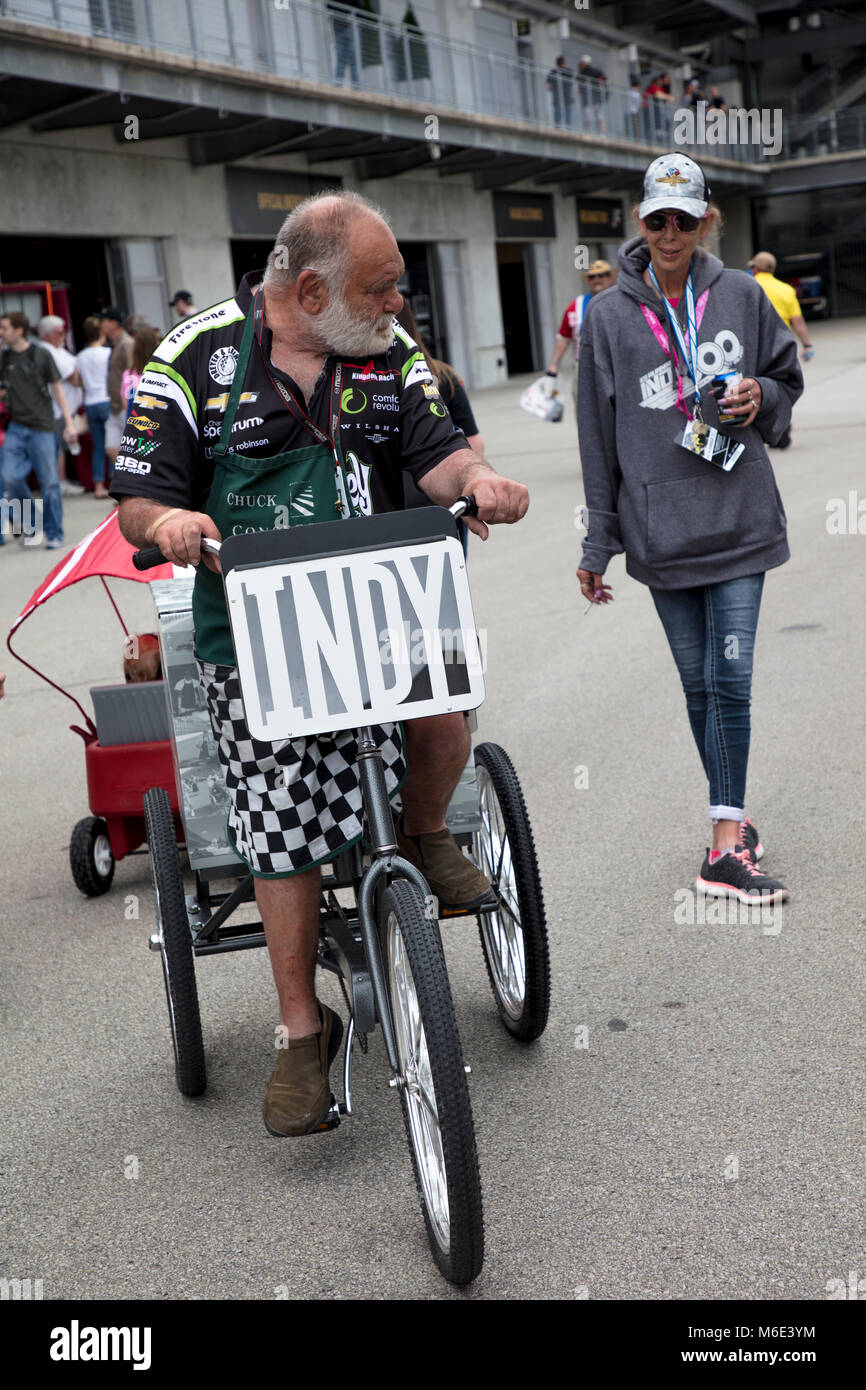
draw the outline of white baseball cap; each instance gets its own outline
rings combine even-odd
[[[637,215],[642,219],[649,213],[663,209],[679,210],[700,218],[706,213],[710,191],[703,173],[699,166],[688,156],[671,153],[659,157],[650,164],[644,175],[643,194]]]

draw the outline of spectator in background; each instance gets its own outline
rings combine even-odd
[[[696,109],[700,101],[704,99],[700,87],[700,81],[696,78],[692,78],[686,83],[682,99],[682,106]]]
[[[451,417],[453,425],[464,433],[468,445],[480,454],[484,455],[484,443],[478,429],[464,385],[454,368],[442,361],[433,357],[425,343],[412,310],[404,298],[402,309],[394,316],[418,346],[424,355],[427,365],[437,384],[440,396]],[[403,474],[404,504],[408,509],[431,504],[431,499],[417,487],[408,474]],[[460,522],[459,526],[465,554],[467,549],[468,531]]]
[[[341,0],[341,4],[326,0],[326,8],[331,14],[331,21],[334,37],[335,75],[334,81],[338,85],[342,85],[343,74],[348,66],[352,88],[357,88],[359,84],[359,76],[356,48],[355,19],[349,10],[365,8],[358,0]]]
[[[667,142],[668,131],[671,124],[670,111],[675,101],[672,93],[669,73],[663,73],[653,79],[646,89],[645,94],[649,100],[650,135],[653,140]]]
[[[417,344],[424,355],[428,367],[436,380],[441,398],[448,411],[455,426],[462,430],[470,447],[483,455],[484,445],[475,420],[464,385],[455,369],[447,363],[433,357],[423,339],[420,328],[408,303],[404,300],[403,306],[395,317]],[[429,503],[429,497],[424,500]]]
[[[589,287],[588,292],[575,298],[565,311],[557,333],[554,348],[546,375],[553,377],[558,376],[558,365],[566,350],[569,342],[573,344],[575,370],[573,387],[575,407],[577,411],[577,364],[579,356],[579,342],[587,307],[593,295],[611,287],[615,281],[614,271],[606,260],[596,260],[583,275]]]
[[[75,356],[66,348],[67,328],[64,318],[54,315],[46,315],[40,319],[38,327],[39,343],[49,351],[58,369],[70,415],[74,418],[80,409],[82,401],[81,381]],[[58,473],[62,495],[81,495],[85,489],[79,482],[68,480],[67,476],[64,437],[65,424],[62,412],[57,402],[52,401],[58,449]]]
[[[84,408],[92,440],[92,474],[95,498],[105,498],[108,494],[105,486],[106,478],[106,424],[110,410],[108,387],[108,371],[111,348],[106,345],[100,329],[100,319],[94,315],[84,320],[83,331],[86,345],[78,355],[76,360],[84,394]]]
[[[717,86],[711,84],[710,89],[710,94],[708,100],[708,105],[710,109],[717,109],[723,111],[727,110],[726,103]]]
[[[137,329],[133,342],[130,365],[123,373],[121,389],[122,398],[126,406],[125,419],[127,418],[133,403],[134,396],[146,366],[163,335],[159,330],[146,326]]]
[[[180,321],[197,313],[191,293],[187,290],[178,290],[169,304],[169,307],[175,309]]]
[[[626,106],[629,133],[636,139],[646,137],[645,123],[642,119],[645,105],[645,99],[642,93],[639,78],[634,77],[631,82],[629,91],[626,98]]]
[[[551,92],[555,125],[559,127],[564,124],[569,127],[572,125],[572,114],[574,99],[574,77],[572,71],[567,67],[565,57],[561,54],[555,61],[555,66],[547,73],[547,90]]]
[[[776,257],[770,252],[759,252],[748,262],[748,266],[786,326],[796,334],[803,346],[802,359],[808,362],[814,355],[814,351],[798,299],[794,287],[775,277]],[[791,442],[790,422],[774,447],[787,448]]]
[[[57,439],[51,397],[62,410],[67,441],[74,442],[77,436],[54,360],[46,347],[29,342],[29,319],[23,313],[13,312],[0,316],[0,340],[4,348],[0,362],[0,398],[7,406],[10,419],[4,442],[4,465],[7,496],[13,501],[34,502],[26,480],[32,468],[36,471],[42,495],[45,548],[56,549],[63,545],[62,496],[57,469]],[[31,536],[21,538],[21,545],[41,545],[42,537],[37,528]]]
[[[100,330],[111,349],[108,372],[108,389],[110,410],[106,425],[105,449],[107,458],[113,467],[120,445],[126,413],[122,396],[122,382],[123,374],[130,364],[133,339],[124,327],[124,317],[120,309],[115,306],[109,306],[101,312]]]
[[[606,98],[606,89],[607,79],[605,73],[593,64],[590,55],[586,54],[579,60],[577,82],[580,90],[582,113],[584,125],[588,123],[600,133],[604,133],[603,104]]]

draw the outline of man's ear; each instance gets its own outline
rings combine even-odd
[[[296,282],[296,293],[299,306],[307,313],[316,315],[328,307],[329,297],[327,287],[317,272],[313,270],[302,270]]]

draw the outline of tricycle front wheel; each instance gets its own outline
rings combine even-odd
[[[472,1115],[465,1069],[438,925],[427,917],[424,898],[413,883],[397,879],[382,895],[378,920],[399,1065],[398,1088],[428,1239],[434,1261],[445,1278],[458,1286],[470,1283],[481,1270],[484,1243],[481,1187]]]

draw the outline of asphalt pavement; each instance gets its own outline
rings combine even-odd
[[[279,1142],[265,1133],[260,1106],[273,1059],[276,998],[263,950],[205,958],[196,964],[210,1085],[196,1101],[177,1093],[160,964],[146,944],[155,924],[147,858],[121,860],[109,894],[86,900],[73,885],[67,857],[71,829],[89,810],[77,710],[6,653],[2,730],[3,960],[3,1277],[41,1279],[44,1298],[114,1299],[826,1299],[830,1281],[864,1276],[863,934],[866,921],[863,831],[866,491],[863,438],[866,344],[863,319],[812,325],[816,351],[795,416],[792,447],[771,454],[788,515],[792,561],[768,575],[757,638],[749,808],[768,850],[762,866],[791,887],[791,901],[773,923],[697,921],[689,894],[707,843],[706,792],[676,673],[648,592],[613,562],[614,605],[585,614],[575,578],[582,496],[571,395],[561,424],[542,423],[518,409],[519,381],[472,397],[493,465],[532,489],[528,518],[470,547],[475,616],[488,635],[487,691],[478,737],[502,744],[519,770],[538,849],[551,939],[553,998],[548,1032],[529,1048],[511,1041],[498,1022],[472,918],[442,926],[470,1081],[484,1190],[487,1250],[483,1273],[467,1292],[446,1286],[429,1258],[399,1113],[378,1035],[354,1067],[356,1115],[331,1134]],[[98,580],[57,596],[21,628],[20,653],[87,703],[89,687],[120,679],[122,632]],[[0,621],[5,632],[58,555],[6,545],[0,552]],[[132,631],[154,627],[148,588],[118,581],[112,587]],[[100,521],[107,508],[90,497],[66,500],[69,547]],[[341,1008],[333,978],[325,978],[321,997]],[[849,534],[833,534],[827,522],[844,511]]]

